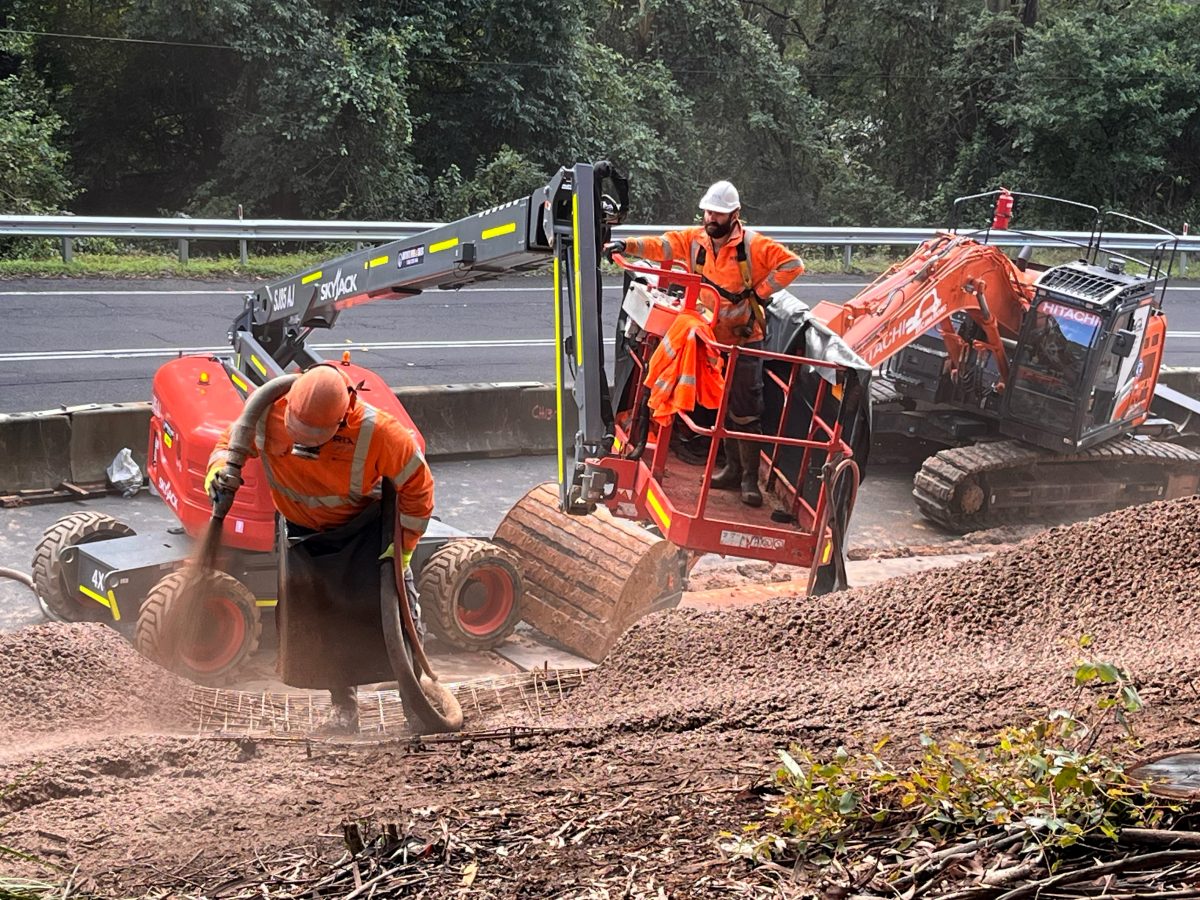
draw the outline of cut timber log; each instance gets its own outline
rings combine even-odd
[[[632,522],[614,518],[605,508],[586,516],[572,516],[559,511],[557,485],[550,481],[533,489],[514,505],[497,529],[493,541],[513,553],[526,585],[521,618],[568,649],[592,661],[599,663],[629,626],[652,611],[678,606],[687,579],[688,553]]]

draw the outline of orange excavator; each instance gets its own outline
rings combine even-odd
[[[1178,241],[1170,232],[1146,221],[1065,200],[1003,189],[956,200],[952,224],[845,304],[822,302],[812,312],[879,374],[870,384],[874,435],[901,434],[948,447],[927,458],[914,478],[914,497],[927,518],[960,533],[1008,524],[1088,515],[1145,501],[1190,495],[1200,486],[1200,454],[1188,446],[1195,438],[1151,409],[1156,396],[1191,410],[1195,402],[1157,385],[1167,331],[1163,300]],[[1016,203],[1060,203],[1090,216],[1091,232],[1087,242],[1064,241],[1080,253],[1074,261],[1052,266],[1033,264],[1026,249],[1013,260],[989,239],[995,230],[1021,234],[1010,227]],[[1164,235],[1145,259],[1119,252],[1103,226],[1116,218]],[[996,199],[989,228],[961,234],[955,227],[963,204]]]

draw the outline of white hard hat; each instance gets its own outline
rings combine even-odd
[[[699,209],[722,213],[730,213],[740,208],[740,199],[738,191],[730,181],[718,181],[709,187],[699,203]]]

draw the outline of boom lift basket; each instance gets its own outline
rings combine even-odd
[[[646,383],[650,358],[677,314],[699,310],[700,277],[691,274],[634,266],[630,270],[658,274],[659,283],[683,287],[682,299],[655,289],[645,315],[638,314],[638,340],[629,346],[630,371],[616,417],[614,451],[589,463],[610,473],[611,486],[603,501],[615,515],[651,521],[668,541],[697,553],[719,553],[810,568],[809,591],[845,587],[843,556],[845,529],[853,505],[868,442],[866,401],[870,371],[838,338],[810,317],[804,304],[782,291],[772,305],[771,340],[763,350],[720,344],[700,333],[701,352],[720,353],[730,373],[740,357],[751,356],[763,361],[766,410],[760,434],[728,427],[725,421],[731,386],[728,379],[711,425],[704,411],[680,412],[663,425],[647,415],[650,390]],[[723,437],[757,444],[760,487],[765,489],[766,504],[757,509],[741,503],[738,493],[713,489],[710,484]],[[704,464],[689,463],[670,451],[674,432],[707,438],[708,452]],[[648,292],[639,292],[643,304]]]

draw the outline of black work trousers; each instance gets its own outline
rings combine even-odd
[[[761,432],[761,418],[764,412],[763,389],[763,366],[761,357],[740,353],[728,376],[728,399],[725,426],[731,429],[756,433]],[[746,349],[759,350],[764,345],[761,340],[740,345]]]

